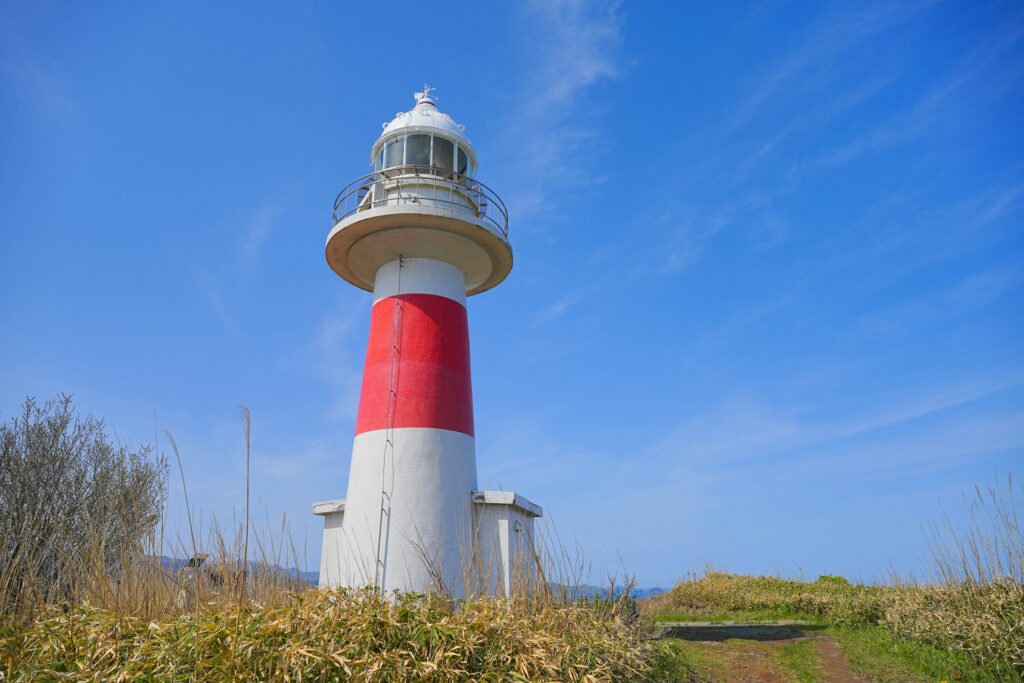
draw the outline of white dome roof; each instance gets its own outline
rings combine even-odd
[[[475,153],[468,138],[465,134],[465,126],[457,123],[448,115],[438,110],[435,102],[429,95],[431,88],[425,85],[423,92],[414,93],[416,104],[414,108],[406,112],[398,112],[392,121],[383,124],[383,131],[375,143],[371,152],[371,160],[384,140],[395,137],[400,134],[418,132],[438,132],[460,143],[461,147],[466,148],[475,163]]]
[[[381,137],[397,131],[415,128],[428,128],[437,129],[468,142],[464,132],[465,126],[456,123],[448,114],[440,112],[432,99],[423,97],[413,109],[407,112],[399,112],[391,122],[385,124]]]

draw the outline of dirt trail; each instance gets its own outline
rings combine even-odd
[[[846,660],[841,653],[841,648],[838,642],[830,638],[819,637],[817,645],[822,657],[827,681],[838,683],[864,683],[866,680],[854,674]]]
[[[832,638],[815,633],[820,627],[798,622],[780,622],[771,624],[733,624],[689,623],[665,625],[661,637],[676,638],[699,644],[713,656],[717,664],[712,680],[716,683],[784,683],[793,679],[786,671],[780,670],[778,661],[772,661],[772,652],[799,641],[814,640],[821,657],[823,680],[832,683],[866,683],[865,679],[856,676],[842,655],[839,643]],[[732,647],[729,642],[755,641],[753,647]]]

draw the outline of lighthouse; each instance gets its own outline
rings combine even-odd
[[[415,106],[384,125],[369,154],[373,171],[342,188],[335,201],[325,258],[334,272],[350,284],[373,294],[370,325],[346,498],[315,503],[312,510],[324,520],[320,586],[375,586],[384,591],[442,592],[458,597],[477,592],[510,594],[533,576],[535,560],[534,519],[542,515],[540,508],[515,492],[478,490],[467,299],[499,285],[510,273],[513,261],[507,210],[498,195],[476,178],[478,159],[463,126],[439,110],[428,86],[414,95]]]

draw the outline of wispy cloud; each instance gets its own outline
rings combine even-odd
[[[348,420],[354,417],[357,411],[361,381],[363,357],[361,352],[364,340],[358,339],[356,333],[362,322],[369,319],[369,301],[364,297],[349,296],[328,310],[322,317],[315,335],[308,347],[301,354],[308,368],[328,381],[333,398],[327,412],[331,418]]]
[[[266,204],[236,220],[242,227],[231,226],[236,230],[235,237],[223,246],[228,252],[220,251],[215,255],[204,251],[191,255],[185,267],[200,294],[227,331],[237,337],[243,333],[243,327],[233,309],[242,294],[248,293],[253,280],[259,277],[263,250],[281,211],[276,205]]]
[[[527,4],[529,19],[533,25],[535,45],[545,45],[544,49],[535,51],[541,56],[539,78],[535,80],[536,88],[526,101],[525,111],[534,116],[550,114],[553,107],[563,115],[574,106],[582,91],[597,82],[617,77],[623,68],[616,53],[620,39],[621,21],[618,1],[587,2],[583,0],[533,0]]]
[[[263,206],[253,212],[252,216],[245,222],[238,252],[242,268],[249,272],[254,272],[259,269],[261,253],[273,226],[280,214],[280,210],[273,206]]]
[[[662,252],[663,262],[662,271],[671,274],[681,272],[697,261],[701,247],[701,243],[718,232],[724,224],[723,222],[714,223],[702,230],[698,228],[689,220],[680,217],[675,209],[670,207],[658,217],[657,222],[670,229],[666,231],[668,238]]]
[[[556,297],[554,301],[548,305],[542,308],[534,318],[532,324],[536,326],[555,320],[561,317],[586,297],[587,292],[581,289],[576,289]]]
[[[827,461],[829,471],[851,483],[859,481],[922,477],[936,471],[998,453],[1024,449],[1024,414],[1018,409],[1009,409],[937,423],[932,429],[909,431],[866,443],[857,441],[806,454],[792,463],[792,467],[806,467],[807,458],[819,457]]]
[[[894,188],[867,204],[861,214],[847,225],[839,225],[827,242],[826,256],[811,273],[817,277],[828,277],[886,259],[889,267],[854,283],[858,298],[868,299],[916,273],[936,265],[988,247],[1005,234],[1015,229],[1021,199],[1024,195],[1024,184],[1013,182],[988,184],[973,192],[936,197],[929,186],[919,183]]]
[[[986,270],[965,275],[948,285],[869,312],[860,316],[857,321],[859,331],[863,334],[874,337],[898,337],[918,331],[927,325],[937,322],[952,320],[992,303],[1024,284],[1024,260],[1018,260],[1011,263],[999,265]]]
[[[634,277],[647,278],[653,273],[672,276],[685,271],[699,261],[703,253],[718,235],[730,229],[740,228],[753,249],[769,249],[787,240],[791,231],[790,222],[773,207],[776,198],[773,193],[757,189],[718,203],[702,201],[696,199],[686,202],[673,198],[670,189],[663,192],[664,200],[657,203],[656,207],[639,215],[630,233],[630,239],[620,246],[620,253],[639,252],[631,259],[636,265]],[[635,239],[640,233],[652,238],[644,240]]]
[[[645,457],[660,460],[669,458],[688,469],[696,467],[736,467],[744,463],[755,463],[769,457],[776,463],[782,454],[812,447],[817,448],[888,429],[978,401],[1002,392],[1024,387],[1024,375],[1019,372],[1005,377],[941,388],[896,400],[886,407],[833,420],[812,418],[796,406],[786,408],[765,402],[741,400],[717,407],[680,425],[653,446]],[[884,467],[900,463],[892,461],[871,463],[871,467]],[[983,450],[991,446],[979,442],[978,449]],[[999,447],[1006,447],[1000,440]]]
[[[65,64],[56,58],[57,52],[51,49],[47,41],[34,40],[31,28],[32,7],[13,4],[6,4],[0,8],[0,87],[25,109],[34,123],[54,127],[64,127],[74,122],[80,107],[79,98]]]
[[[528,78],[521,82],[508,118],[509,140],[515,145],[508,156],[513,159],[513,185],[506,184],[518,219],[536,218],[547,205],[545,191],[555,179],[562,190],[602,182],[601,174],[585,172],[587,155],[600,146],[598,114],[584,106],[593,87],[619,77],[625,69],[620,52],[622,22],[618,2],[584,2],[580,0],[535,0],[525,5],[522,35]]]
[[[196,263],[192,263],[186,266],[187,272],[200,295],[227,332],[236,337],[242,336],[242,329],[230,304],[230,296],[218,278],[208,269]]]
[[[0,67],[6,76],[5,80],[11,83],[14,94],[18,96],[36,119],[56,124],[65,125],[72,121],[78,109],[78,104],[69,81],[55,62],[31,59],[26,53],[15,53],[9,50],[0,59]]]
[[[789,298],[779,297],[767,303],[762,304],[743,310],[738,311],[721,324],[700,334],[695,343],[687,347],[681,347],[679,351],[680,367],[692,366],[708,357],[721,347],[724,340],[734,336],[751,325],[787,307],[791,302]]]
[[[713,125],[680,137],[679,147],[671,152],[663,173],[651,177],[650,192],[658,196],[658,212],[639,221],[636,230],[648,230],[658,235],[657,250],[634,259],[646,270],[654,269],[667,276],[683,272],[699,261],[713,239],[725,232],[740,232],[750,249],[772,249],[790,240],[796,223],[781,208],[783,201],[801,189],[801,167],[793,161],[815,144],[811,131],[829,127],[846,114],[879,95],[897,80],[897,72],[873,73],[857,83],[839,78],[844,67],[842,60],[880,34],[907,21],[925,10],[931,2],[881,3],[852,10],[828,11],[805,32],[803,41],[755,75],[755,83],[745,88],[745,95],[723,108]],[[790,112],[789,103],[798,101],[805,106]],[[766,175],[763,171],[770,160],[774,166]],[[685,165],[677,164],[681,156],[690,159]],[[779,107],[786,107],[785,116],[777,116]],[[700,188],[699,193],[688,193],[686,188]],[[626,244],[623,248],[636,249],[640,246]]]
[[[860,137],[820,156],[817,163],[823,166],[844,164],[870,153],[875,153],[909,141],[928,129],[940,120],[939,113],[957,93],[973,81],[984,74],[989,67],[1016,44],[1024,33],[1024,17],[1018,16],[994,35],[988,37],[960,61],[950,74],[933,86],[907,110],[899,113],[889,120],[879,124]],[[998,86],[990,90],[990,94],[1004,94],[1020,82],[1022,75],[1018,69],[1000,74],[992,80]]]
[[[323,472],[336,469],[342,453],[348,448],[348,439],[336,434],[322,436],[282,451],[263,453],[253,463],[257,470],[268,475],[277,481],[286,481],[290,484],[305,485]]]
[[[1000,218],[1009,210],[1017,204],[1024,195],[1024,183],[1019,183],[1000,192],[998,196],[979,214],[977,220],[978,224],[983,225],[994,221]]]
[[[967,276],[960,280],[947,295],[946,300],[948,304],[960,308],[972,309],[977,307],[986,305],[1003,296],[1021,285],[1024,280],[1024,260],[1019,260],[1015,263],[1001,266]]]
[[[810,78],[811,71],[830,68],[840,55],[875,35],[909,20],[934,3],[930,0],[924,2],[882,3],[828,15],[807,32],[807,39],[769,68],[767,72],[751,90],[751,94],[737,106],[723,129],[727,132],[733,131],[749,122],[757,116],[763,106],[797,84],[802,88],[826,85],[832,80],[830,76]]]

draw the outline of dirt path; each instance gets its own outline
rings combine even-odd
[[[661,636],[690,642],[691,646],[699,649],[695,652],[715,683],[785,683],[796,679],[800,664],[787,659],[783,651],[797,643],[813,641],[820,659],[820,666],[801,670],[819,680],[835,683],[866,683],[864,679],[855,675],[842,655],[839,643],[827,636],[817,633],[821,627],[797,622],[781,622],[769,624],[734,624],[688,623],[665,625]]]
[[[839,643],[833,639],[819,636],[817,644],[823,661],[826,678],[825,680],[836,683],[865,683],[865,679],[854,674],[846,660],[842,655]]]

